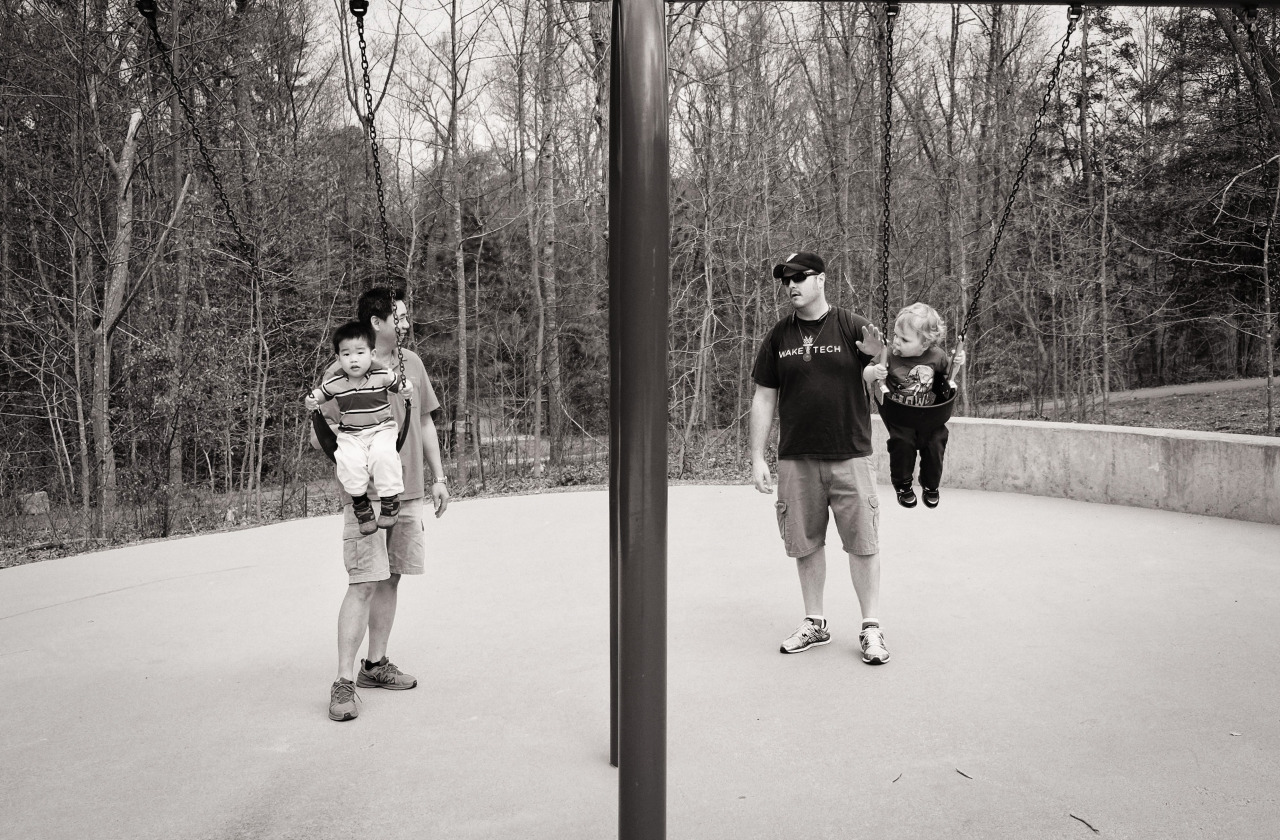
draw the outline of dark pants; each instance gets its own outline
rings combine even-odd
[[[891,481],[895,488],[908,486],[912,483],[916,462],[917,450],[920,455],[919,483],[923,488],[938,489],[942,477],[944,456],[949,433],[945,424],[928,431],[922,431],[887,423]]]

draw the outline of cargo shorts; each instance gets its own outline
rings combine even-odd
[[[351,504],[344,506],[343,549],[344,560],[350,583],[374,582],[388,579],[392,573],[413,575],[425,573],[424,498],[402,500],[397,523],[390,529],[380,529],[372,535],[361,535]],[[373,501],[376,512],[379,502]]]
[[[875,471],[870,457],[857,457],[844,460],[796,459],[779,459],[776,511],[779,529],[788,557],[805,557],[825,545],[829,517],[828,507],[833,514],[845,553],[867,555],[878,553],[878,513],[879,501]]]

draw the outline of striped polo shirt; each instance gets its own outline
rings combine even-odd
[[[361,379],[353,380],[341,369],[321,384],[320,389],[327,399],[335,399],[341,414],[339,432],[360,432],[386,424],[394,424],[387,391],[399,391],[398,379],[389,369],[373,366]]]

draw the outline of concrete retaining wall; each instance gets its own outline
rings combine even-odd
[[[952,418],[943,487],[1004,491],[1170,510],[1280,525],[1280,438],[1261,436],[1060,423],[964,418]],[[889,483],[885,428],[877,415],[872,420],[875,464],[880,482]]]

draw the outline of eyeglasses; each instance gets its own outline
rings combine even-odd
[[[792,275],[779,278],[779,282],[785,287],[793,283],[798,285],[804,282],[813,275],[808,273],[798,273]]]

